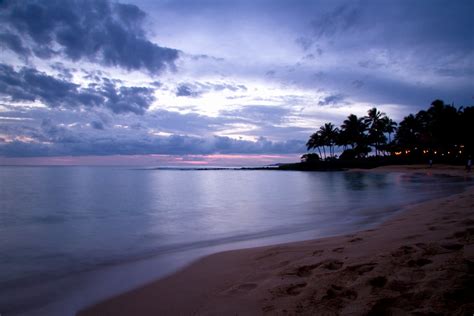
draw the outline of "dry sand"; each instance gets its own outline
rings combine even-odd
[[[419,315],[472,315],[474,311],[474,188],[470,187],[463,193],[406,207],[406,211],[397,215],[377,228],[349,235],[264,247],[224,252],[208,256],[166,278],[100,303],[79,313],[79,315],[269,315],[303,314],[308,315],[404,315],[409,313]],[[410,172],[425,172],[469,177],[462,168],[438,166],[427,170],[425,166],[387,167],[375,169],[369,172],[403,171]]]

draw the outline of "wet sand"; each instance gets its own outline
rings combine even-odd
[[[79,315],[255,315],[269,314],[338,315],[430,314],[471,315],[474,311],[474,187],[469,187],[463,193],[422,203],[406,206],[405,210],[376,228],[348,235],[256,248],[238,250],[219,253],[205,257],[172,275],[127,293],[112,298],[80,312]],[[401,171],[406,172],[422,172],[470,177],[461,167],[434,166],[431,170],[424,166],[390,166],[366,171],[373,172]]]

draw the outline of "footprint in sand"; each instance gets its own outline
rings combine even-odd
[[[423,250],[423,255],[426,256],[432,256],[436,255],[440,253],[440,249],[438,244],[436,243],[424,244],[426,243],[417,243],[416,246],[421,249]]]
[[[344,249],[344,247],[337,247],[339,248],[335,248],[331,251],[338,253],[342,253]]]
[[[335,315],[335,312],[329,312],[329,310],[333,311],[338,310],[351,303],[347,300],[352,301],[358,298],[358,293],[352,289],[348,289],[342,286],[332,285],[326,292],[324,296],[321,299],[322,305],[329,309],[327,312],[322,314],[327,315]]]
[[[284,273],[284,275],[295,275],[299,277],[306,277],[311,275],[312,271],[313,270],[320,266],[323,263],[320,263],[322,262],[311,265],[308,265],[300,266],[295,269],[291,270],[288,272]]]
[[[414,234],[416,235],[411,235],[404,238],[404,240],[409,240],[417,238],[423,236],[420,234]]]
[[[440,245],[443,248],[448,250],[455,251],[461,250],[464,246],[463,244],[455,243],[444,243]]]
[[[271,257],[275,256],[279,254],[279,252],[270,252],[268,253],[267,253],[256,258],[256,260],[260,260]]]
[[[306,281],[301,283],[293,284],[291,284],[283,286],[279,286],[269,291],[272,293],[274,299],[275,298],[287,296],[296,296],[300,294],[307,285]]]
[[[315,250],[314,252],[313,250],[312,256],[317,256],[321,255],[324,251],[325,250]]]
[[[251,290],[256,288],[257,286],[257,284],[251,283],[245,283],[240,285],[236,288],[239,290]]]
[[[373,287],[380,288],[384,287],[387,282],[387,278],[384,276],[379,276],[372,278],[369,280],[369,284]]]
[[[394,291],[402,293],[407,291],[413,287],[413,284],[399,280],[394,280],[390,282],[387,287],[391,290]]]
[[[460,241],[470,241],[474,239],[474,228],[469,228],[463,231],[459,231],[453,234],[451,238],[454,238],[459,240]]]
[[[396,300],[395,298],[382,298],[375,302],[375,303],[371,308],[366,315],[369,316],[390,315],[392,315],[391,307],[395,304]]]
[[[390,254],[394,257],[398,257],[406,255],[415,253],[416,251],[416,249],[414,247],[406,245],[402,246],[395,251]]]
[[[355,238],[354,238],[350,240],[349,241],[349,242],[353,243],[356,242],[364,240],[362,239],[364,238],[357,237]]]
[[[303,282],[305,283],[301,283],[297,284],[291,286],[286,289],[286,293],[293,296],[300,294],[303,288],[307,286],[307,283]]]
[[[361,264],[349,266],[345,269],[346,271],[353,272],[357,273],[358,275],[362,275],[373,270],[375,268],[376,264],[377,263],[364,263],[362,264]]]
[[[245,283],[232,287],[229,291],[228,289],[228,293],[232,294],[241,293],[245,293],[250,291],[256,288],[258,285],[254,283]]]
[[[268,305],[263,307],[262,306],[262,311],[265,312],[269,312],[274,310],[275,308],[276,307],[272,305]]]
[[[432,261],[428,259],[424,258],[420,258],[420,259],[413,260],[413,259],[407,262],[407,265],[411,267],[421,267],[426,265],[432,263]]]
[[[331,270],[336,270],[340,269],[343,265],[343,262],[334,259],[330,259],[324,263],[323,267],[326,269]]]

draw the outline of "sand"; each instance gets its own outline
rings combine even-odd
[[[79,315],[282,315],[290,314],[317,315],[405,315],[409,313],[419,315],[461,315],[474,313],[474,187],[469,187],[463,193],[422,203],[407,206],[405,210],[376,228],[348,235],[272,246],[223,252],[208,256],[168,277],[127,293],[112,298],[80,312]],[[460,167],[435,166],[432,170],[422,166],[376,168],[368,172],[402,171],[407,172],[424,172],[471,177]]]

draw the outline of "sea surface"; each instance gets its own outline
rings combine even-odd
[[[72,315],[78,310],[99,300],[138,286],[170,273],[201,256],[218,251],[341,234],[372,227],[399,211],[403,205],[460,192],[468,184],[461,179],[423,174],[407,175],[402,173],[312,172],[255,170],[159,170],[124,167],[0,167],[0,315]]]

